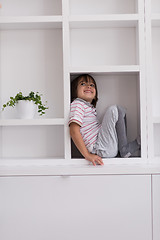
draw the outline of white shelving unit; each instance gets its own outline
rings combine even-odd
[[[142,1],[91,1],[87,1],[69,1],[69,17],[70,39],[70,73],[72,77],[80,73],[91,73],[95,78],[97,82],[99,91],[98,113],[101,119],[107,106],[116,103],[124,106],[127,108],[128,130],[128,136],[129,140],[133,140],[139,132],[141,132],[142,140],[142,153],[140,161],[146,158],[146,123],[145,100],[145,83],[144,72],[145,68],[144,63],[144,50],[143,46],[144,42],[144,6]]]
[[[147,5],[145,6],[146,12],[146,22],[145,20],[146,26],[146,62],[147,66],[146,77],[148,86],[147,87],[148,91],[147,96],[148,94],[148,105],[147,103],[148,109],[148,150],[149,158],[153,161],[160,161],[160,152],[159,148],[160,132],[160,112],[159,103],[160,97],[159,93],[160,85],[159,76],[160,72],[159,67],[160,57],[160,2],[155,0],[146,0],[145,4]]]
[[[70,105],[70,82],[73,77],[81,73],[91,73],[96,80],[99,91],[99,100],[97,110],[101,119],[106,107],[112,104],[120,104],[127,108],[128,130],[128,139],[133,140],[140,132],[142,141],[141,156],[135,159],[141,162],[147,162],[147,157],[146,92],[144,34],[144,2],[140,0],[101,0],[97,1],[83,0],[46,0],[45,3],[41,0],[29,1],[23,0],[20,4],[18,0],[9,1],[7,0],[1,0],[0,19],[0,101],[1,105],[8,100],[9,96],[15,95],[19,91],[27,93],[32,90],[39,91],[48,102],[49,109],[43,119],[37,115],[35,119],[31,120],[21,120],[16,118],[16,113],[15,109],[7,109],[1,114],[0,123],[0,156],[2,160],[9,159],[42,159],[48,159],[53,160],[60,159],[66,163],[71,161],[71,151],[69,131],[67,124]],[[119,162],[124,161],[124,159],[119,159]]]
[[[84,239],[137,239],[154,240],[159,239],[160,210],[159,206],[160,186],[160,152],[159,148],[160,134],[159,82],[160,42],[160,0],[33,0],[0,0],[0,56],[0,109],[9,97],[21,91],[26,95],[30,90],[38,91],[43,94],[43,101],[47,100],[49,108],[43,117],[36,115],[34,119],[17,119],[16,110],[11,108],[0,113],[0,168],[1,194],[0,207],[2,228],[0,239],[24,239],[41,238],[66,239],[69,235],[71,240],[77,237]],[[140,132],[141,136],[141,156],[132,158],[124,158],[104,159],[105,165],[96,167],[81,159],[72,159],[68,122],[68,118],[70,107],[70,81],[80,73],[90,73],[95,79],[98,85],[99,99],[97,109],[98,115],[101,120],[107,106],[113,104],[120,104],[127,108],[128,139],[133,140]],[[97,226],[97,218],[101,224]],[[87,206],[86,202],[92,203]],[[101,202],[100,206],[96,202]],[[28,231],[31,227],[33,231]],[[63,232],[58,230],[63,228]]]
[[[64,100],[63,93],[64,89],[63,82],[63,52],[62,5],[61,1],[44,1],[38,0],[33,2],[24,1],[20,2],[16,0],[12,1],[1,1],[2,8],[0,10],[0,59],[1,101],[1,105],[8,100],[10,96],[14,96],[19,90],[26,94],[31,90],[38,91],[43,94],[43,99],[48,101],[49,110],[42,119],[37,115],[35,119],[31,120],[22,120],[16,118],[16,109],[9,109],[1,114],[0,124],[1,142],[1,159],[20,159],[31,158],[36,159],[45,158],[64,158]]]

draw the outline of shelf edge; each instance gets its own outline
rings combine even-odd
[[[112,73],[135,72],[139,73],[140,71],[140,66],[138,65],[120,65],[118,66],[98,66],[100,67],[94,66],[90,66],[74,67],[70,67],[70,73],[83,73],[87,72],[100,73]]]
[[[64,119],[62,118],[56,118],[58,119],[54,118],[56,119],[1,119],[0,122],[0,126],[30,126],[35,125],[33,126],[45,125],[43,126],[48,125],[64,125]]]

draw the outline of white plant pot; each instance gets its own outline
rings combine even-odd
[[[17,110],[18,118],[23,119],[30,119],[34,118],[35,113],[36,109],[36,106],[33,101],[25,100],[22,100],[18,101],[18,102],[16,106]]]

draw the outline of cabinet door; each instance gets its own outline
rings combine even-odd
[[[104,240],[108,239],[113,240],[121,239],[126,240],[151,240],[151,209],[150,196],[151,192],[150,183],[150,176],[113,176],[105,175],[103,176],[82,176],[60,177],[26,177],[0,178],[0,239],[7,240],[15,239],[18,240],[45,240],[49,240],[53,239],[60,240],[95,240],[99,239]]]
[[[152,177],[152,181],[153,193],[152,191],[153,197],[152,195],[153,201],[153,240],[159,240],[160,238],[160,175],[155,175]]]

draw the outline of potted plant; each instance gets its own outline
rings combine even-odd
[[[27,96],[23,96],[22,92],[17,93],[15,97],[10,97],[10,99],[7,103],[3,104],[3,106],[2,110],[9,106],[11,107],[15,107],[17,104],[17,108],[19,115],[20,118],[33,118],[35,111],[35,107],[37,104],[38,110],[38,112],[40,116],[44,115],[45,114],[45,110],[49,108],[44,104],[43,105],[41,98],[42,94],[39,94],[39,92],[34,93],[36,92],[31,91]]]

